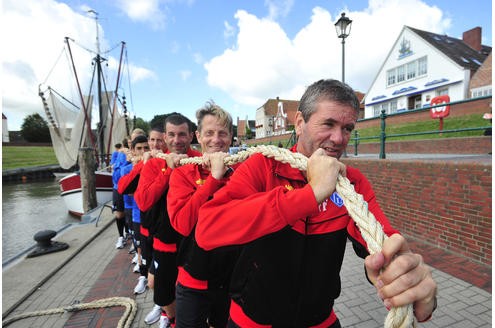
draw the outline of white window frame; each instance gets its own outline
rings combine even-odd
[[[400,83],[405,81],[406,80],[405,71],[405,67],[406,66],[402,65],[398,67],[397,68],[397,83]]]
[[[416,61],[413,61],[405,65],[407,65],[407,80],[411,80],[416,78],[417,72],[417,66],[418,66]]]
[[[446,88],[440,88],[435,90],[435,92],[436,96],[447,95],[449,94],[448,90],[449,91],[448,87],[444,87]]]
[[[387,86],[388,86],[396,84],[396,70],[395,68],[388,71],[387,72]]]

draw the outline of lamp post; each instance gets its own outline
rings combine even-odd
[[[339,19],[335,24],[337,36],[342,39],[342,83],[345,83],[345,40],[349,35],[351,30],[352,20],[345,16],[345,13],[342,13],[340,18]],[[347,156],[347,149],[344,149],[343,157],[346,158]]]
[[[352,20],[345,16],[345,13],[342,13],[340,18],[339,19],[335,24],[337,34],[338,38],[342,38],[342,82],[345,83],[345,40],[349,35],[351,30]]]

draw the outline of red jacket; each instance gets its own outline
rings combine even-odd
[[[173,170],[167,166],[166,160],[159,158],[150,158],[144,165],[140,173],[140,178],[134,196],[137,205],[142,212],[141,219],[141,224],[153,237],[153,248],[159,251],[176,252],[176,245],[180,240],[179,234],[171,227],[166,208],[166,196],[170,175]],[[200,152],[190,149],[186,152],[189,157],[203,156]]]
[[[146,211],[150,209],[167,190],[170,176],[172,169],[168,168],[166,161],[160,158],[152,158],[147,161],[142,170],[140,180],[134,195],[137,204],[141,211]],[[200,152],[190,149],[187,152],[188,157],[198,157],[203,155]]]
[[[200,166],[191,164],[176,168],[170,178],[169,187],[170,192],[167,196],[167,208],[172,226],[183,236],[188,236],[196,225],[200,207],[219,189],[226,184],[227,178],[217,180],[211,176],[210,171],[205,170]]]
[[[236,164],[228,171],[223,179],[218,180],[212,177],[210,171],[204,170],[200,165],[185,165],[174,170],[170,178],[167,200],[167,207],[171,223],[174,229],[186,238],[182,240],[178,256],[179,271],[178,280],[183,286],[198,289],[204,289],[228,285],[234,262],[238,255],[237,250],[220,252],[213,251],[207,252],[199,248],[194,238],[194,229],[196,225],[200,207],[210,199],[217,190],[224,186],[231,174],[240,164]]]
[[[281,327],[305,327],[319,325],[330,326],[336,319],[333,310],[333,303],[340,293],[340,279],[339,274],[348,238],[352,241],[357,254],[362,257],[367,256],[366,244],[337,193],[318,206],[311,188],[300,171],[256,153],[236,170],[227,184],[208,202],[201,208],[196,229],[196,239],[200,247],[209,250],[223,246],[244,245],[233,274],[230,290],[232,296],[231,317],[240,326],[257,324]],[[355,168],[347,167],[347,177],[368,203],[368,208],[382,225],[387,236],[397,232],[391,226],[377,203],[369,181]]]
[[[131,171],[127,174],[121,177],[118,183],[118,192],[121,194],[133,194],[135,191],[140,177],[140,173],[143,167],[144,163],[143,161],[139,161],[138,163],[133,166]]]

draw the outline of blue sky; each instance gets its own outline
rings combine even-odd
[[[87,13],[88,8],[99,12],[101,49],[106,50],[122,41],[126,41],[130,73],[125,83],[131,86],[132,98],[128,95],[131,112],[147,121],[155,115],[178,111],[195,121],[195,111],[211,99],[231,113],[234,119],[255,119],[255,112],[268,98],[299,99],[307,85],[321,78],[341,78],[341,45],[333,25],[343,12],[353,20],[351,34],[346,40],[346,82],[359,91],[366,92],[404,25],[462,39],[462,32],[478,26],[482,26],[482,44],[492,46],[492,3],[488,0],[472,2],[439,0],[349,0],[345,1],[321,0],[102,0],[21,0],[3,0],[2,29],[12,33],[2,33],[2,111],[7,116],[9,130],[19,130],[25,116],[37,112],[44,115],[38,92],[38,84],[57,75],[49,72],[61,52],[64,37],[69,36],[85,47],[95,47],[95,24]],[[110,64],[118,57],[118,51],[111,53]],[[59,78],[55,83],[66,83],[65,79]]]

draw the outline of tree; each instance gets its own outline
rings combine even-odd
[[[143,130],[147,133],[149,132],[150,128],[150,124],[143,119],[138,117],[135,121],[135,125],[134,128],[141,128]]]
[[[246,139],[251,139],[252,137],[252,131],[249,126],[249,121],[247,120],[246,119],[245,132]]]
[[[50,134],[47,122],[42,118],[40,114],[37,113],[26,116],[21,127],[21,134],[24,139],[29,142],[51,142]]]
[[[160,126],[158,127],[164,128],[164,123],[167,116],[171,114],[163,114],[161,115],[155,115],[151,120],[149,124],[150,124],[150,127],[155,127]]]

